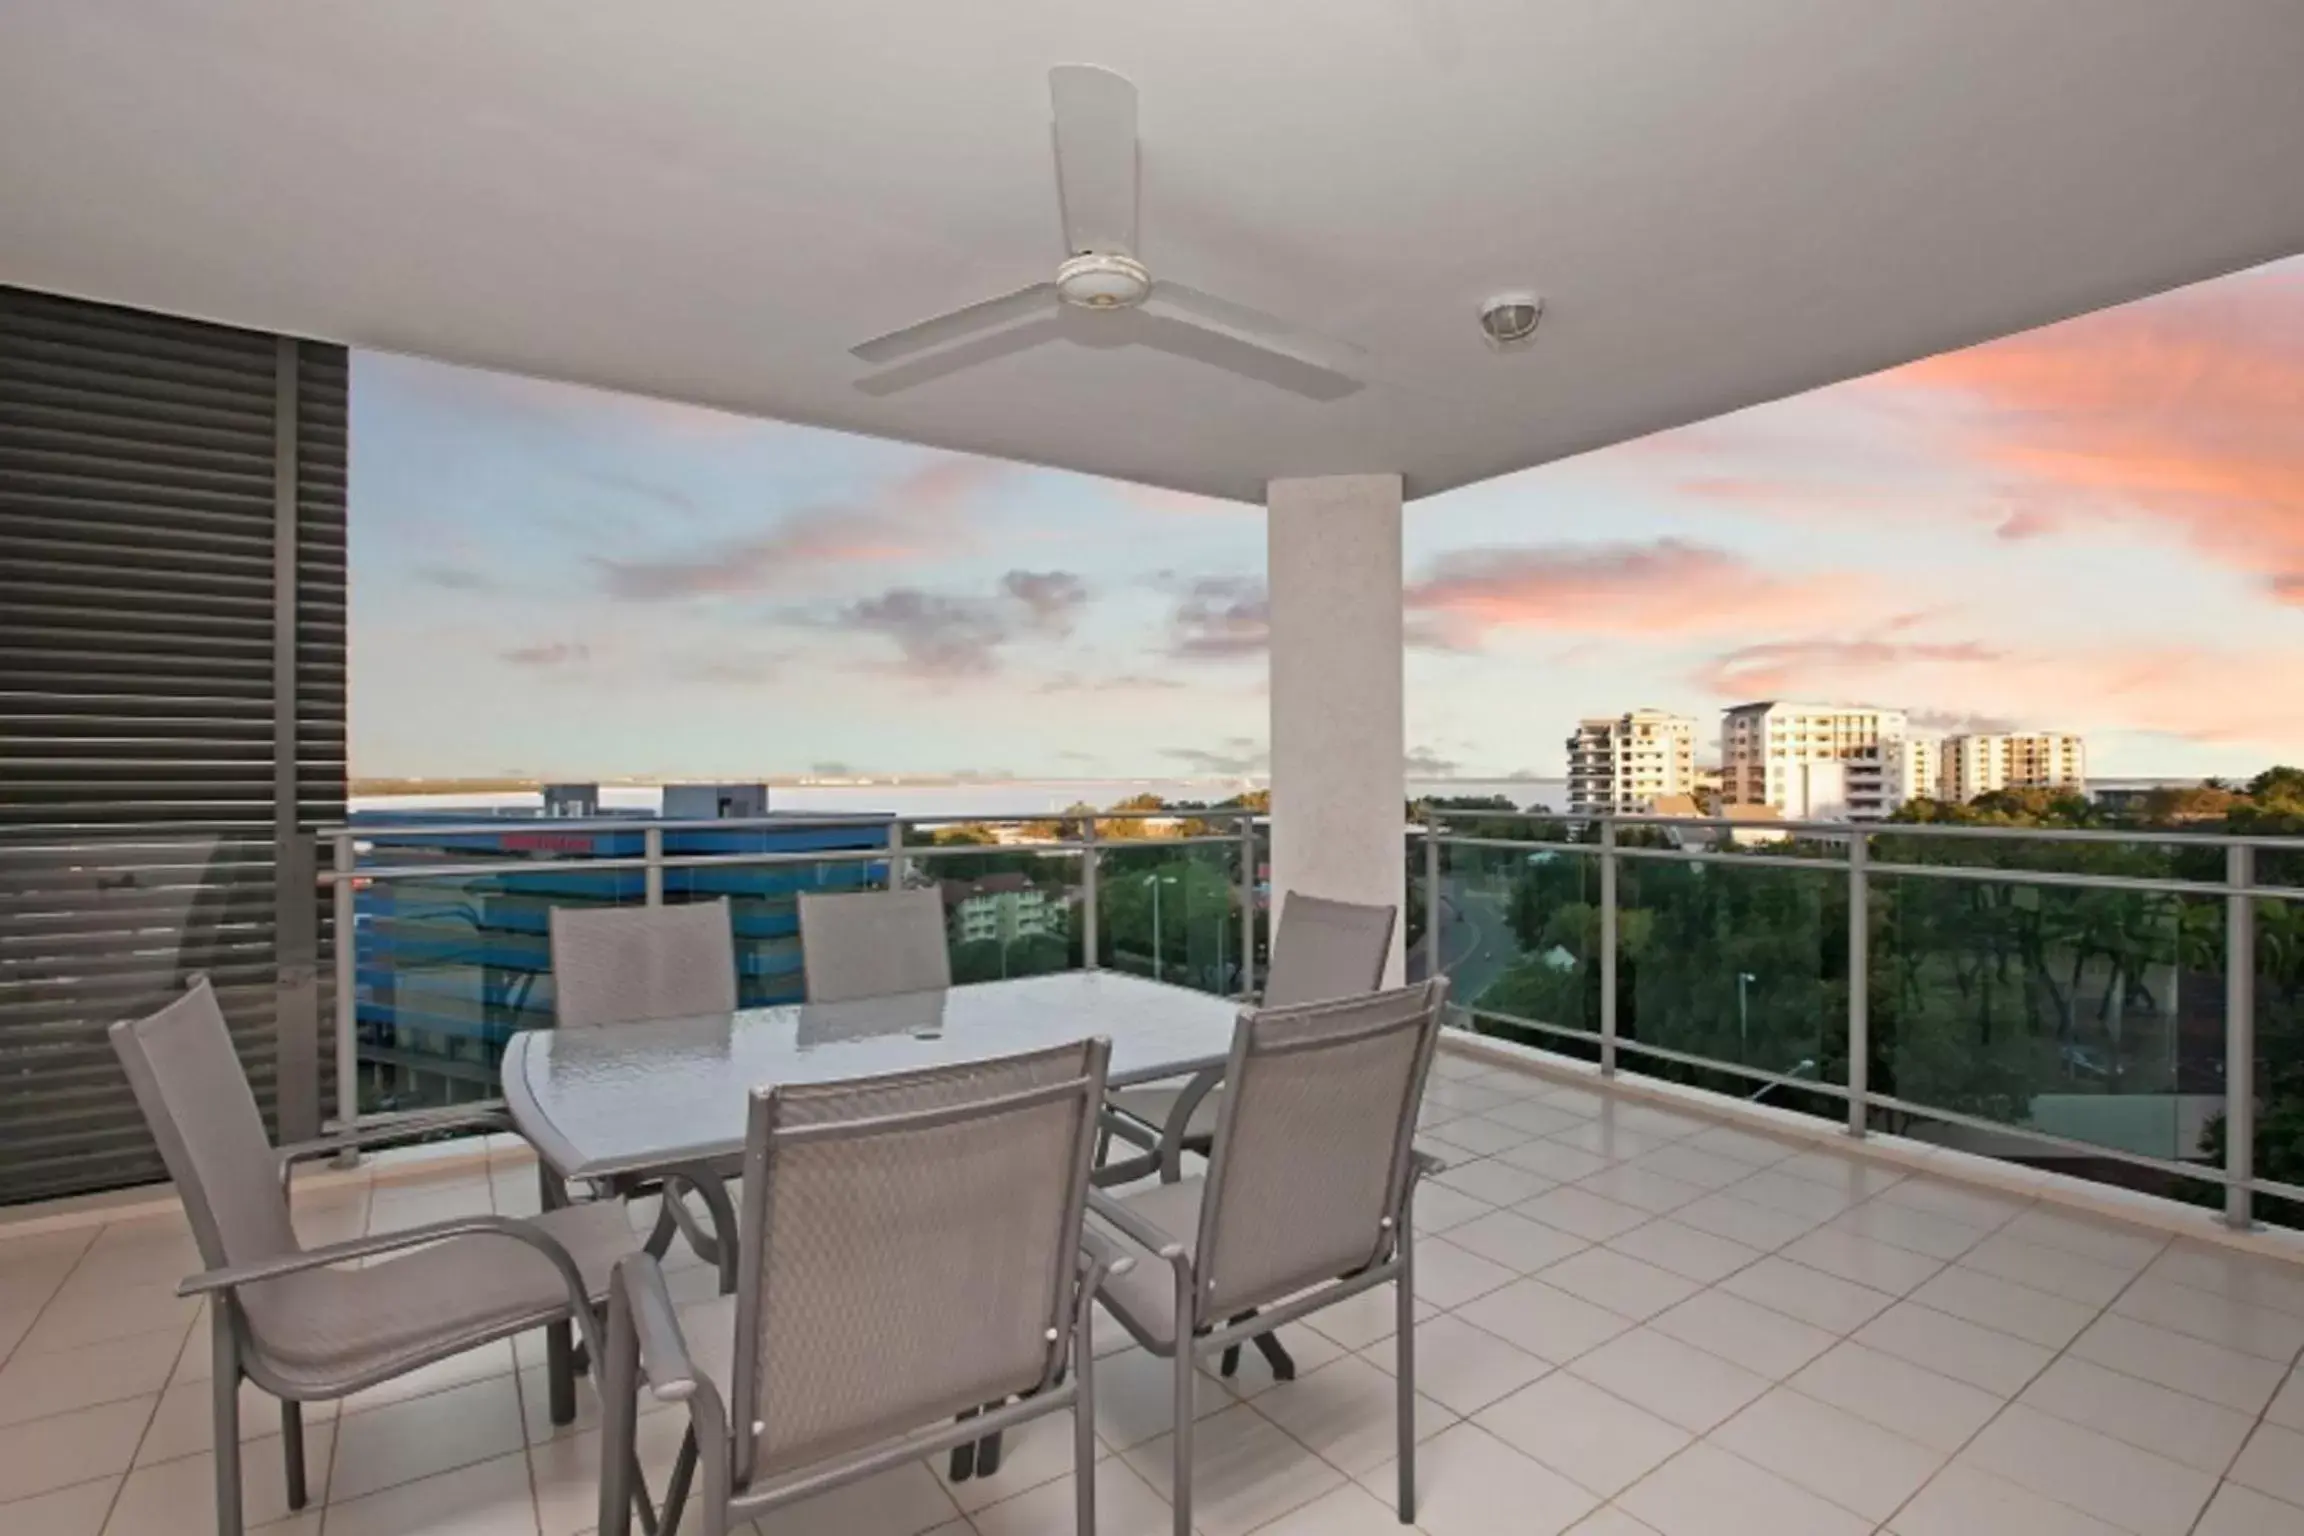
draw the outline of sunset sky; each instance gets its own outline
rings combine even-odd
[[[1712,732],[1722,705],[1773,696],[1894,705],[1939,728],[1991,721],[2086,731],[2096,775],[2246,774],[2277,760],[2304,762],[2304,258],[1410,504],[1407,514],[1410,771],[1479,778],[1562,773],[1562,739],[1576,717],[1650,704],[1697,714]],[[1254,508],[376,354],[352,365],[352,770],[359,775],[739,776],[844,771],[1118,777],[1261,773],[1265,741],[1262,513]]]

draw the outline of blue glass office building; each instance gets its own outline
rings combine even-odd
[[[585,861],[641,859],[650,823],[660,821],[664,856],[884,852],[890,845],[892,816],[784,815],[722,828],[694,824],[695,801],[667,798],[670,815],[597,813],[595,799],[578,798],[581,820],[523,811],[506,813],[372,811],[354,814],[362,871],[392,870],[392,877],[362,879],[355,891],[356,1021],[364,1107],[407,1108],[493,1097],[503,1043],[518,1029],[550,1026],[555,1016],[547,915],[555,905],[639,905],[645,900],[646,874],[641,868],[586,870]],[[670,867],[661,872],[665,903],[729,898],[735,935],[740,1001],[747,1007],[797,1001],[804,992],[795,899],[800,891],[852,889],[885,884],[887,860],[852,858],[761,866]],[[753,797],[741,794],[716,801],[731,814],[750,816]],[[502,821],[483,830],[437,830]]]

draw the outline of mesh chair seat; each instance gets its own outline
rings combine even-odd
[[[1125,1273],[1106,1279],[1102,1301],[1134,1332],[1166,1348],[1172,1347],[1177,1333],[1174,1282],[1170,1265],[1102,1219],[1091,1215],[1091,1224],[1117,1249],[1137,1262]],[[1163,1183],[1121,1198],[1119,1203],[1182,1246],[1191,1258],[1201,1226],[1201,1207],[1206,1186],[1205,1179],[1197,1176],[1172,1183]]]
[[[569,1291],[551,1262],[523,1243],[477,1234],[448,1240],[365,1268],[312,1270],[247,1287],[240,1299],[251,1320],[255,1354],[283,1386],[329,1396],[347,1381],[392,1374],[567,1316]],[[595,1302],[605,1298],[613,1265],[637,1246],[620,1202],[606,1201],[561,1208],[531,1219],[533,1225],[567,1249]]]

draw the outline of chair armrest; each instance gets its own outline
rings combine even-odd
[[[1159,1146],[1158,1127],[1151,1127],[1126,1111],[1107,1104],[1099,1109],[1099,1126],[1115,1139],[1124,1141],[1145,1151],[1157,1151]]]
[[[656,1400],[669,1403],[687,1402],[697,1394],[701,1375],[690,1354],[660,1266],[653,1256],[640,1252],[618,1261],[617,1269],[622,1295],[632,1317],[643,1378]]]
[[[1091,1188],[1087,1194],[1090,1211],[1116,1228],[1126,1237],[1172,1263],[1182,1258],[1186,1250],[1180,1240],[1164,1232],[1101,1190]]]
[[[1127,1274],[1135,1268],[1136,1258],[1123,1252],[1107,1238],[1092,1227],[1083,1226],[1077,1263],[1082,1273],[1096,1283],[1106,1278]]]
[[[400,1231],[344,1241],[271,1259],[199,1273],[181,1282],[177,1294],[184,1297],[234,1289],[246,1285],[465,1236],[497,1235],[523,1242],[551,1259],[571,1277],[577,1272],[562,1245],[529,1222],[507,1217],[477,1215],[444,1220]]]
[[[485,1109],[461,1108],[432,1114],[411,1115],[383,1123],[330,1132],[314,1138],[283,1145],[275,1149],[275,1158],[283,1174],[297,1163],[408,1136],[470,1127],[495,1132],[515,1132],[509,1113],[500,1108]]]

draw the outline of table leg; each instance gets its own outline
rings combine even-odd
[[[975,1475],[977,1463],[977,1441],[965,1441],[952,1448],[949,1460],[949,1479],[956,1483],[966,1481]],[[969,1409],[958,1415],[958,1419],[963,1422],[978,1415],[979,1410]]]
[[[717,1268],[720,1295],[734,1294],[738,1268],[738,1220],[725,1182],[717,1170],[707,1165],[685,1165],[667,1170],[664,1176],[664,1205],[701,1259]],[[681,1185],[693,1188],[706,1204],[712,1230],[709,1234],[699,1228],[684,1202]]]
[[[1182,1176],[1181,1161],[1193,1117],[1207,1097],[1222,1081],[1223,1069],[1208,1069],[1194,1076],[1180,1095],[1162,1132],[1159,1154],[1160,1179],[1165,1184],[1179,1182]]]
[[[1295,1362],[1279,1341],[1275,1333],[1264,1333],[1254,1337],[1252,1342],[1265,1359],[1272,1370],[1275,1380],[1285,1382],[1295,1380],[1297,1373]]]

